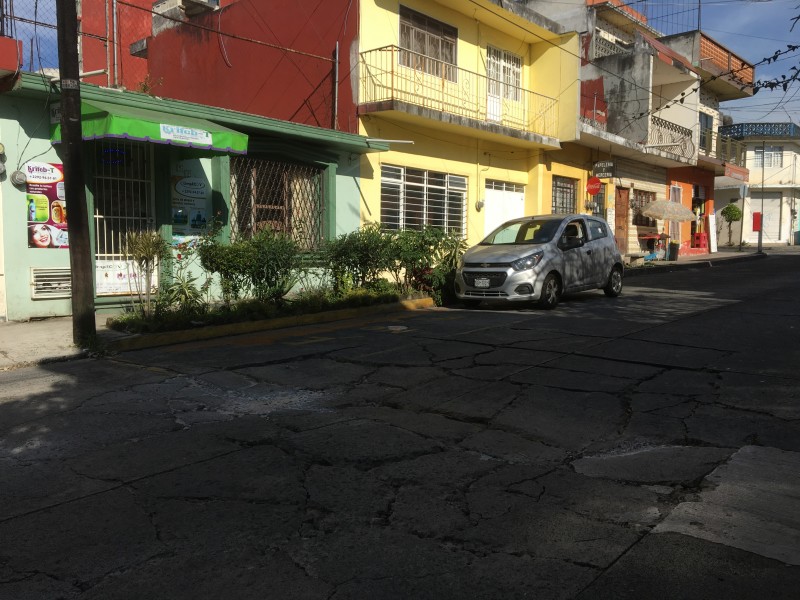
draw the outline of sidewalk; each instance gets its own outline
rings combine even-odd
[[[88,356],[90,351],[77,348],[72,342],[72,317],[54,317],[26,322],[0,322],[0,371],[4,371],[39,364]],[[640,267],[626,269],[626,278],[655,273],[673,271],[685,268],[706,268],[732,261],[766,258],[771,254],[800,253],[800,246],[780,246],[776,247],[764,247],[764,252],[759,256],[755,247],[748,246],[743,249],[722,247],[717,253],[706,255],[679,257],[677,261],[652,261]],[[131,336],[110,330],[106,325],[109,314],[98,314],[96,327],[100,345],[127,349],[147,347],[148,336]],[[186,332],[175,332],[151,336],[154,345],[164,345],[164,337],[172,337],[174,342],[190,341],[187,336],[207,338],[216,335],[232,335],[265,328],[263,324],[255,322],[238,324],[236,330],[203,328]],[[337,312],[328,318],[351,318],[356,315]],[[287,326],[304,324],[295,318],[295,322],[281,324]],[[129,343],[125,346],[135,338],[135,345]]]

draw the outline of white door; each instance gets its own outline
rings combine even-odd
[[[488,46],[487,51],[487,120],[498,122],[502,120],[502,102],[501,98],[502,78],[502,67],[503,63],[502,50]]]
[[[485,188],[484,199],[485,222],[484,235],[488,234],[506,221],[524,216],[524,186],[507,182],[487,180]]]
[[[763,214],[762,216],[763,230],[762,242],[768,244],[777,243],[781,241],[781,195],[773,193],[765,193],[763,205]],[[754,199],[754,210],[761,211],[761,199],[757,193]]]

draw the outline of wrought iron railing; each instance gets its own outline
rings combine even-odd
[[[694,156],[695,150],[691,130],[661,118],[655,116],[651,116],[648,138],[648,145],[685,159],[690,159]]]
[[[530,133],[557,137],[558,104],[556,100],[529,90],[459,68],[454,65],[394,46],[388,46],[361,53],[361,89],[360,104],[372,103],[393,100]]]
[[[714,158],[739,166],[745,166],[746,156],[746,144],[731,137],[719,134],[718,132],[711,129],[704,129],[700,131],[699,148],[699,155],[707,157]]]

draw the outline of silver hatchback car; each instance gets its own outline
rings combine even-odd
[[[467,250],[461,259],[456,273],[455,284],[456,296],[467,305],[476,305],[484,300],[511,301],[536,301],[540,307],[550,309],[555,308],[562,294],[600,288],[607,296],[616,297],[622,292],[624,269],[622,259],[607,221],[597,217],[580,214],[531,216],[505,222],[477,245]]]

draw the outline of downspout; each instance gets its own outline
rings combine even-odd
[[[109,3],[107,0],[104,4],[105,17],[104,21],[105,29],[106,57],[106,86],[110,87],[111,68],[110,70],[111,62],[111,47],[109,41],[110,30],[109,25]]]
[[[337,39],[334,54],[334,63],[333,84],[334,88],[333,93],[333,103],[332,126],[333,130],[338,130],[338,114],[339,94],[338,90],[339,84],[339,42]]]
[[[113,35],[113,86],[111,87],[117,88],[119,83],[118,76],[118,43],[117,0],[112,0]]]

